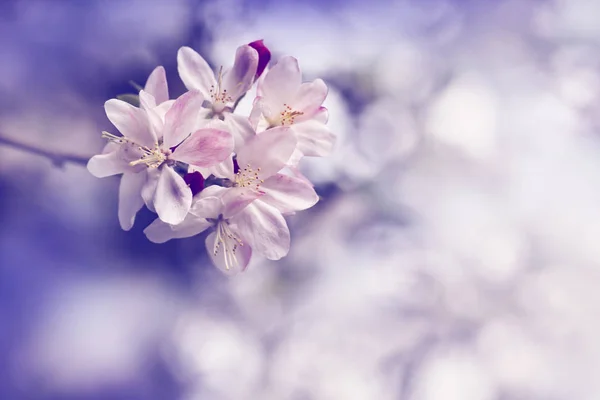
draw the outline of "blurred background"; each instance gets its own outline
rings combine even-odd
[[[302,168],[323,199],[313,208],[288,219],[293,239],[289,257],[274,263],[255,257],[247,272],[229,280],[207,260],[202,236],[155,245],[141,233],[154,216],[144,209],[131,232],[121,232],[117,217],[118,178],[96,179],[78,164],[53,165],[48,159],[0,145],[0,399],[194,400],[596,400],[600,398],[600,142],[600,3],[596,0],[439,0],[355,1],[137,0],[37,1],[3,0],[0,4],[0,135],[47,149],[88,157],[104,147],[99,132],[112,129],[104,114],[103,101],[132,90],[128,80],[143,83],[156,64],[166,66],[172,98],[185,90],[176,73],[176,50],[184,44],[193,47],[215,66],[231,64],[236,46],[261,38],[277,58],[289,54],[298,58],[306,81],[321,77],[329,84],[330,126],[339,137],[333,157],[303,161]]]

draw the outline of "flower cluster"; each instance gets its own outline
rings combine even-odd
[[[290,244],[290,234],[284,216],[311,207],[319,200],[311,182],[299,172],[297,166],[303,156],[325,156],[331,152],[335,137],[326,125],[328,114],[322,104],[329,90],[321,78],[303,84],[298,62],[294,57],[283,57],[265,73],[271,54],[260,40],[237,48],[233,67],[214,71],[200,55],[189,47],[182,47],[177,53],[178,73],[188,91],[173,101],[169,99],[165,70],[160,65],[151,73],[135,105],[119,99],[108,100],[105,104],[106,115],[121,135],[105,132],[101,135],[109,141],[102,153],[89,159],[88,169],[94,176],[101,177],[122,174],[119,191],[118,217],[122,228],[128,230],[132,228],[137,213],[144,205],[159,217],[143,231],[149,240],[159,244],[175,238],[190,237],[212,228],[206,239],[206,248],[215,265],[229,275],[245,270],[253,251],[273,261],[287,255]],[[237,104],[255,84],[257,89],[250,116],[235,113]]]

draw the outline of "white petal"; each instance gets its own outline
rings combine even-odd
[[[231,223],[236,225],[237,232],[241,236],[242,240],[247,241],[254,250],[269,259],[276,260],[281,258],[288,254],[290,243],[290,233],[285,220],[279,211],[275,208],[259,200],[250,204],[241,212],[231,219]]]
[[[273,206],[278,209],[281,213],[288,213],[303,210],[311,207],[318,202],[318,196],[312,185],[304,179],[289,176],[281,174],[276,174],[267,180],[261,185],[260,189],[265,193],[260,200]]]
[[[148,119],[145,111],[139,108],[118,99],[111,99],[105,102],[105,110],[108,118],[115,127],[120,131],[122,135],[133,141],[139,145],[152,147],[156,141],[156,138],[149,127]]]
[[[314,120],[310,120],[293,125],[292,128],[298,139],[298,148],[305,156],[318,156],[320,157],[329,155],[331,152],[335,143],[336,138],[326,125]]]
[[[148,209],[155,212],[154,199],[158,182],[160,176],[161,170],[157,169],[150,169],[146,168],[146,181],[141,191],[141,195]]]
[[[216,246],[217,233],[213,232],[206,238],[206,249],[213,263],[219,270],[228,275],[235,275],[245,270],[250,260],[252,253],[251,247],[245,242],[243,246],[234,241],[236,240],[226,237],[222,240],[225,242],[220,243],[218,249]],[[231,250],[237,245],[235,252]]]
[[[167,79],[165,70],[163,66],[157,66],[152,72],[149,76],[145,85],[144,90],[151,94],[156,100],[156,104],[160,104],[168,100],[169,100]]]
[[[216,196],[199,197],[195,197],[189,213],[201,218],[217,218],[222,212],[223,206],[222,202],[220,198]]]
[[[156,100],[152,94],[144,90],[140,90],[139,96],[140,104],[140,108],[144,109],[146,111],[148,110],[156,107]]]
[[[224,113],[224,122],[227,126],[227,130],[232,134],[234,141],[234,150],[236,151],[240,149],[247,141],[256,135],[255,130],[253,129],[249,119],[245,116],[237,114],[229,113]]]
[[[214,74],[212,70],[205,60],[196,52],[192,49],[188,47],[181,47],[178,52],[177,56],[178,70],[180,77],[184,83],[188,90],[196,90],[200,91],[205,99],[210,99],[210,93],[211,85],[216,88],[216,82]]]
[[[300,161],[304,156],[304,154],[297,148],[296,148],[288,161],[288,167],[291,166],[297,167]]]
[[[328,93],[328,89],[323,80],[317,78],[315,81],[308,83],[302,83],[291,105],[292,109],[303,112],[304,114],[296,118],[297,121],[310,118],[318,112]]]
[[[208,176],[211,174],[218,178],[222,178],[233,179],[235,174],[234,175],[233,155],[230,155],[226,160],[208,169]]]
[[[232,68],[223,74],[222,89],[227,90],[227,94],[232,98],[234,102],[242,95],[248,91],[254,82],[254,78],[257,70],[259,56],[257,51],[248,45],[244,45],[237,48],[234,64]]]
[[[186,139],[176,148],[171,157],[172,159],[203,168],[211,167],[227,159],[231,154],[233,150],[233,139],[230,133],[225,131],[208,128],[198,130]]]
[[[293,57],[287,56],[280,59],[274,67],[269,70],[261,84],[260,91],[261,95],[268,103],[272,108],[277,109],[283,105],[283,103],[288,103],[293,100],[301,85],[301,73],[298,65],[298,61]]]
[[[171,148],[176,146],[192,133],[197,123],[198,114],[202,107],[203,98],[199,91],[189,91],[178,98],[167,112],[165,116],[165,122],[163,132],[163,148]]]
[[[126,231],[130,230],[134,224],[136,213],[141,209],[144,204],[144,201],[141,195],[142,189],[146,181],[146,172],[143,171],[138,173],[125,173],[120,181],[119,194],[118,217],[122,229]]]
[[[184,220],[179,225],[173,225],[166,223],[158,218],[152,222],[149,226],[144,229],[145,236],[152,242],[157,243],[163,243],[169,240],[194,236],[204,231],[214,224],[203,218],[200,218],[189,213]]]
[[[260,168],[259,176],[264,180],[278,172],[285,166],[296,147],[297,139],[289,127],[276,127],[261,133],[252,138],[237,154],[237,159],[239,166],[243,169],[249,165],[255,171]]]
[[[96,177],[101,178],[123,173],[127,170],[128,164],[121,159],[118,150],[112,152],[104,154],[96,155],[90,158],[87,165],[87,168],[90,173]]]
[[[140,106],[146,113],[148,118],[149,126],[153,133],[153,136],[157,138],[161,138],[164,124],[164,120],[157,111],[156,101],[152,95],[145,91],[141,89],[139,96],[140,102]]]
[[[177,174],[171,167],[164,165],[159,178],[154,197],[154,206],[160,219],[170,224],[178,224],[182,222],[190,209],[192,200],[192,194],[182,177]]]

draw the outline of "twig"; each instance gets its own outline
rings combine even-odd
[[[25,143],[6,137],[0,132],[0,145],[2,145],[44,157],[48,159],[56,166],[61,167],[66,163],[71,163],[85,166],[90,158],[71,154],[55,152],[43,149],[35,145]]]

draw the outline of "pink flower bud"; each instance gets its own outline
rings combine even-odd
[[[271,54],[268,48],[264,44],[262,39],[249,43],[248,45],[253,48],[257,51],[259,55],[259,59],[255,79],[258,79],[266,67],[270,60]]]

